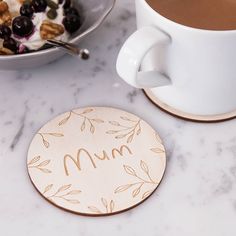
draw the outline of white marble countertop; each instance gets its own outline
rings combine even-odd
[[[135,28],[134,0],[120,0],[112,14],[103,26],[82,44],[91,50],[92,58],[85,62],[67,56],[56,62],[41,68],[14,72],[0,72],[0,222],[0,232],[1,236],[30,235],[38,236],[47,235],[66,236],[64,235],[93,236],[101,235],[108,236],[125,235],[134,236],[138,235],[159,236],[229,236],[236,235],[236,120],[215,124],[202,124],[186,122],[170,116],[157,109],[145,96],[142,91],[130,87],[119,79],[115,70],[115,64],[118,51],[124,41]],[[111,106],[125,109],[140,116],[151,124],[159,133],[163,139],[167,150],[168,164],[164,180],[154,195],[143,204],[130,211],[110,217],[92,218],[80,216],[65,212],[49,204],[36,192],[28,177],[26,169],[26,155],[29,144],[34,134],[44,123],[58,114],[73,108],[92,105]]]

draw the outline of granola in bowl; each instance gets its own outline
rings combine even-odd
[[[71,0],[0,0],[0,55],[6,55],[21,54],[39,50],[45,48],[45,40],[50,39],[55,39],[64,41],[68,41],[69,36],[80,28],[81,24],[79,11],[72,6]]]

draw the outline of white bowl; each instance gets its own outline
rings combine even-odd
[[[53,47],[53,48],[43,50],[35,52],[23,54],[15,55],[8,55],[0,56],[0,70],[14,70],[26,68],[38,67],[51,62],[61,57],[66,53],[58,48]],[[98,21],[103,14],[107,11],[108,6],[112,6],[115,0],[75,0],[74,4],[79,10],[82,16],[82,26],[75,34],[71,36],[70,42],[77,44],[87,35],[93,31],[86,33],[89,28]]]

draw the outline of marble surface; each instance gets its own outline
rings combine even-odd
[[[115,64],[118,51],[124,41],[135,29],[134,0],[119,0],[111,16],[101,28],[83,42],[82,46],[87,47],[91,50],[92,56],[91,60],[86,62],[67,56],[56,62],[41,68],[11,72],[0,72],[0,211],[0,234],[5,236],[26,235],[40,236],[45,235],[55,235],[60,236],[69,235],[90,236],[105,235],[109,236],[124,235],[134,236],[138,235],[159,236],[210,236],[236,236],[236,120],[215,124],[200,124],[183,121],[165,114],[152,105],[141,91],[128,86],[118,78],[115,69]],[[153,196],[143,204],[132,210],[115,216],[102,218],[88,218],[65,212],[49,204],[37,193],[31,184],[26,171],[26,155],[29,144],[35,132],[47,121],[58,114],[73,108],[90,105],[95,106],[111,106],[125,109],[140,116],[151,124],[159,133],[163,140],[167,150],[168,164],[164,180]]]

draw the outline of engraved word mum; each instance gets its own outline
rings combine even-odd
[[[92,154],[87,150],[83,148],[78,149],[77,156],[76,158],[68,154],[67,153],[64,157],[64,167],[65,173],[68,177],[69,176],[68,163],[70,161],[76,166],[79,171],[83,170],[82,169],[81,164],[81,158],[86,159],[87,159],[93,168],[97,168],[96,161],[100,160],[101,161],[108,160],[112,160],[119,156],[122,157],[126,154],[132,155],[133,154],[129,147],[125,145],[123,145],[119,148],[113,148],[111,151],[110,155],[104,150],[103,149],[102,154],[95,154],[97,153]]]

